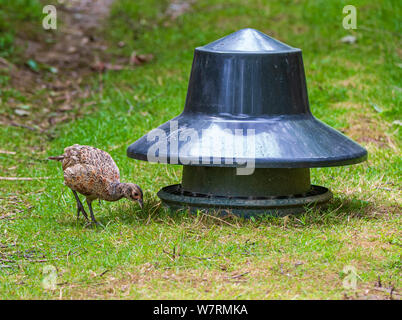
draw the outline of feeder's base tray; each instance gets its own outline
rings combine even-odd
[[[307,206],[321,206],[330,199],[332,198],[332,193],[327,188],[315,185],[311,185],[311,190],[307,193],[288,196],[256,197],[236,197],[220,196],[188,192],[183,190],[180,184],[163,187],[157,194],[164,205],[174,210],[189,209],[191,213],[200,210],[209,212],[214,211],[224,215],[230,213],[245,217],[249,216],[266,214],[273,215],[282,216],[304,212]]]

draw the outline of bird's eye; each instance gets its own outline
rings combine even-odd
[[[134,193],[135,196],[138,196],[138,193]]]

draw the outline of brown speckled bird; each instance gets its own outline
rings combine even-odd
[[[121,183],[120,178],[119,169],[110,155],[105,151],[89,146],[75,144],[75,145],[65,148],[63,155],[47,158],[53,160],[61,161],[64,174],[65,184],[72,190],[77,202],[77,220],[81,211],[88,221],[88,216],[76,192],[78,192],[86,197],[86,201],[90,212],[92,222],[98,224],[94,216],[91,204],[93,200],[97,199],[109,201],[117,201],[124,197],[133,201],[137,201],[142,209],[143,205],[143,193],[141,189],[138,185],[131,183]]]

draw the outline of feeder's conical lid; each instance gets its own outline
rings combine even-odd
[[[196,48],[199,50],[214,52],[238,52],[249,53],[253,52],[257,53],[278,52],[286,52],[298,50],[287,45],[277,40],[272,38],[261,32],[250,28],[242,29],[223,38],[217,40],[204,46]]]
[[[310,112],[301,50],[291,47],[256,30],[250,29],[243,29],[195,50],[184,111],[177,117],[167,122],[130,145],[127,151],[128,157],[155,162],[189,165],[240,167],[253,162],[256,168],[295,168],[345,165],[365,161],[368,152],[355,142],[315,118]]]

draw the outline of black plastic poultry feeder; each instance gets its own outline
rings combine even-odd
[[[162,188],[158,194],[164,204],[175,209],[183,208],[227,211],[245,216],[262,213],[289,214],[303,211],[306,205],[321,205],[333,196],[327,188],[310,184],[310,168],[348,165],[367,160],[367,151],[355,142],[315,118],[310,112],[301,50],[289,46],[253,29],[244,29],[195,50],[184,111],[177,117],[160,126],[130,145],[127,151],[129,157],[141,160],[184,165],[182,183]]]

